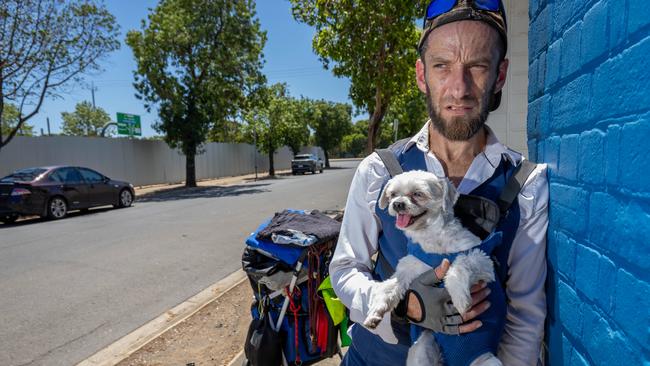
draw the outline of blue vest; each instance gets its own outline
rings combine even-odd
[[[455,336],[435,334],[436,340],[440,346],[447,365],[451,366],[460,365],[466,366],[477,357],[486,352],[495,353],[500,339],[494,335],[501,334],[506,310],[506,301],[501,282],[507,280],[507,261],[510,248],[518,227],[520,214],[517,200],[515,200],[507,214],[500,221],[495,231],[502,235],[500,246],[493,235],[481,245],[487,250],[492,249],[491,255],[497,264],[497,278],[502,279],[488,285],[492,291],[488,298],[492,306],[478,318],[483,322],[483,326],[472,333]],[[410,324],[393,321],[393,329],[399,341],[397,345],[388,344],[358,324],[352,328],[352,343],[341,365],[366,365],[381,366],[404,365],[412,337],[417,337],[421,329],[414,328],[411,334]],[[382,228],[378,241],[379,250],[392,268],[383,268],[383,261],[378,261],[373,275],[376,280],[382,281],[388,278],[400,259],[411,252],[418,257],[423,253],[417,244],[410,243],[407,237],[395,225],[395,218],[389,215],[387,211],[376,208],[376,213],[381,220]],[[515,169],[508,159],[503,157],[493,176],[470,193],[496,202],[503,188]],[[402,146],[394,151],[403,171],[418,170],[426,170],[425,155],[412,144],[407,150]],[[435,268],[443,258],[431,256],[428,263]]]

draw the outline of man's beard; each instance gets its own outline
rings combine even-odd
[[[490,99],[482,101],[480,114],[477,116],[453,117],[448,121],[441,116],[441,111],[437,110],[432,100],[430,90],[428,85],[426,85],[426,99],[428,114],[434,128],[443,136],[449,140],[454,141],[467,141],[482,129],[489,115],[488,111]],[[496,86],[492,86],[486,95],[491,96]]]

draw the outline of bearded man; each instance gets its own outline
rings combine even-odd
[[[480,196],[496,202],[507,181],[522,163],[525,157],[500,143],[486,123],[489,112],[498,109],[508,69],[506,24],[504,7],[500,0],[432,0],[428,7],[419,47],[420,56],[416,64],[417,85],[426,96],[429,119],[418,134],[391,148],[403,170],[425,170],[450,180],[461,194]],[[349,310],[351,320],[357,323],[349,330],[352,341],[342,365],[404,365],[410,344],[409,322],[446,334],[469,334],[482,327],[481,316],[491,305],[487,298],[490,290],[480,283],[472,287],[473,307],[464,314],[457,314],[448,306],[449,296],[445,289],[436,286],[450,265],[445,262],[416,281],[397,310],[387,314],[375,330],[363,328],[374,283],[387,279],[399,260],[407,254],[406,239],[400,231],[394,229],[395,219],[377,207],[378,198],[390,174],[381,157],[374,152],[360,163],[351,184],[339,240],[330,268],[334,290]],[[507,300],[505,326],[499,339],[497,356],[504,365],[534,365],[539,362],[546,309],[544,286],[546,277],[545,249],[548,220],[548,187],[545,165],[538,164],[526,178],[507,213],[501,216],[496,228],[503,232],[503,242],[497,247],[495,257],[501,259],[503,272],[502,281]]]

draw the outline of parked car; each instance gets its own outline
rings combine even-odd
[[[322,160],[316,156],[312,154],[304,154],[300,155],[296,155],[292,161],[292,174],[295,175],[299,173],[311,172],[314,175],[317,170],[322,174],[324,165]]]
[[[92,207],[111,205],[117,208],[131,206],[136,196],[133,187],[130,183],[113,180],[89,168],[69,166],[56,166],[54,167],[42,167],[23,169],[16,171],[0,180],[0,221],[7,223],[13,223],[20,215],[37,215],[54,219],[63,219],[71,210],[85,210]]]

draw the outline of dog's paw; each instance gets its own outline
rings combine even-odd
[[[470,310],[472,302],[471,294],[463,289],[451,290],[449,287],[448,290],[452,302],[454,306],[461,314],[466,312]]]
[[[385,313],[395,308],[399,302],[400,296],[399,284],[397,280],[393,278],[389,279],[390,280],[375,284],[372,290],[369,303],[369,311],[363,325],[368,328],[373,329],[377,327],[383,318]]]
[[[370,329],[375,329],[379,325],[383,318],[383,316],[379,316],[378,313],[372,313],[368,315],[364,321],[363,325],[367,328]]]

